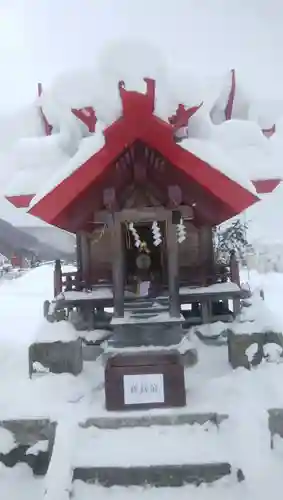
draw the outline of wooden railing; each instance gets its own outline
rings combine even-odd
[[[81,283],[79,277],[79,273],[76,271],[63,272],[62,269],[60,260],[55,260],[54,277],[54,297],[58,296],[61,292],[75,290],[81,289]]]
[[[180,274],[182,278],[180,280],[180,285],[193,286],[207,286],[216,282],[224,282],[229,280],[234,283],[238,284],[240,287],[240,280],[239,265],[234,251],[231,252],[229,266],[224,266],[216,265],[213,269],[209,271],[204,268],[199,268],[195,267],[194,269],[186,267],[180,269]],[[58,259],[55,263],[54,276],[54,297],[58,296],[61,292],[75,290],[80,290],[88,285],[83,282],[77,270],[75,271],[63,272],[60,261]],[[94,283],[99,283],[100,280],[94,280]],[[110,282],[106,285],[109,286]]]

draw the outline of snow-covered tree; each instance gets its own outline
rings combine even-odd
[[[228,225],[226,224],[216,227],[214,231],[214,243],[215,249],[216,261],[221,262],[227,262],[230,257],[231,251],[234,250],[240,259],[245,259],[245,253],[249,246],[250,246],[247,240],[247,224],[240,219],[236,219]]]

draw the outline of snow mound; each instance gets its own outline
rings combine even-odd
[[[12,433],[8,430],[2,427],[0,427],[0,453],[3,454],[7,454],[17,447],[17,444]]]

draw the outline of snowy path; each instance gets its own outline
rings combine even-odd
[[[46,323],[43,317],[43,301],[52,297],[53,275],[51,266],[43,266],[28,273],[20,279],[5,283],[0,286],[0,418],[49,417],[56,419],[63,428],[69,428],[88,417],[105,415],[103,389],[103,369],[86,362],[82,375],[76,377],[66,374],[58,375],[46,374],[32,380],[28,378],[28,347],[40,327]],[[247,488],[247,483],[237,485],[231,490],[229,485],[195,490],[189,486],[178,491],[180,498],[194,497],[198,500],[235,499],[242,496],[248,500],[265,498],[267,486],[274,478],[274,472],[282,464],[269,455],[269,438],[266,409],[273,407],[283,408],[283,365],[265,363],[257,369],[250,371],[240,369],[233,371],[228,364],[227,347],[206,347],[195,339],[199,354],[199,363],[186,371],[187,395],[188,407],[177,411],[195,412],[216,411],[229,414],[227,425],[227,448],[235,463],[241,466],[252,482],[258,485],[256,495]],[[175,491],[134,488],[105,490],[98,487],[76,483],[74,499],[87,500],[95,497],[107,500],[111,497],[135,499],[143,495],[144,500],[156,500],[160,498],[175,498]],[[252,287],[260,286],[264,288],[267,304],[283,325],[283,309],[281,302],[283,291],[283,275],[269,275],[259,276],[255,272],[251,276]],[[14,472],[20,486],[12,498],[22,500],[20,489],[31,482],[29,474],[24,467]],[[0,497],[6,498],[12,473],[0,466]],[[42,498],[42,481],[34,481],[29,498],[38,500]],[[43,486],[50,489],[49,496],[56,492],[51,472]],[[140,447],[145,441],[144,429],[140,434],[137,429],[134,446]],[[64,483],[69,481],[69,466],[66,462],[64,479],[60,489],[64,490]],[[77,446],[80,441],[72,431],[72,446]],[[275,492],[282,492],[283,484],[277,485]],[[108,440],[108,433],[104,431],[101,436]],[[208,440],[208,454],[213,449]],[[273,494],[273,498],[281,500],[281,494],[277,496]],[[111,445],[109,451],[115,455]],[[69,450],[68,445],[62,455]],[[57,458],[60,463],[60,450]],[[176,440],[182,441],[182,436]],[[67,442],[63,435],[62,440]]]
[[[52,296],[53,278],[53,267],[47,265],[29,271],[22,277],[18,279],[4,282],[0,284],[0,308],[1,328],[0,337],[1,341],[5,339],[19,344],[24,343],[29,343],[42,318],[43,308],[43,301]]]
[[[86,363],[82,374],[76,378],[68,374],[56,375],[48,374],[32,380],[28,376],[28,347],[37,331],[47,324],[43,316],[43,301],[52,297],[53,275],[52,266],[44,266],[31,271],[22,278],[0,285],[0,316],[1,320],[0,337],[0,418],[44,415],[54,418],[60,417],[69,418],[70,413],[75,420],[94,416],[105,415],[103,389],[103,370],[101,366],[95,366],[91,363]],[[186,371],[189,411],[216,411],[236,414],[245,402],[249,405],[250,392],[257,395],[252,405],[262,410],[274,406],[283,407],[283,385],[274,383],[274,376],[283,378],[283,365],[265,365],[251,372],[244,370],[232,371],[228,363],[227,350],[225,346],[216,348],[205,346],[195,338],[195,343],[199,353],[199,363],[193,368]],[[252,286],[263,286],[268,304],[281,321],[283,331],[283,309],[281,305],[281,299],[283,292],[283,274],[258,276],[255,272],[251,277]]]
[[[27,348],[39,327],[43,317],[43,301],[52,296],[52,266],[43,266],[30,271],[22,277],[15,280],[2,282],[0,286],[0,316],[1,320],[0,333],[0,374],[6,372],[19,374],[21,369],[23,377],[26,377],[28,367],[27,358]]]
[[[19,279],[3,283],[0,287],[0,316],[1,320],[0,339],[0,419],[43,416],[57,419],[62,415],[73,414],[73,408],[75,404],[79,413],[73,417],[78,420],[81,415],[81,410],[85,411],[91,405],[96,385],[101,385],[102,372],[97,373],[92,368],[86,367],[83,374],[78,377],[66,374],[58,375],[49,374],[30,381],[28,374],[28,348],[35,337],[38,330],[49,325],[43,317],[43,301],[53,297],[53,266],[46,265],[32,270]],[[98,403],[102,407],[102,400]],[[80,405],[76,405],[79,401]]]

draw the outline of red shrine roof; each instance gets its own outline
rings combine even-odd
[[[181,144],[177,144],[173,134],[175,130],[184,126],[192,115],[197,112],[201,105],[186,110],[183,105],[179,105],[175,115],[169,118],[168,123],[159,118],[154,114],[155,82],[147,79],[147,93],[143,94],[135,91],[128,91],[124,88],[124,84],[120,82],[119,87],[122,104],[122,116],[104,130],[105,144],[85,162],[41,197],[34,194],[18,196],[7,196],[7,199],[17,207],[27,206],[32,202],[29,213],[53,225],[70,230],[67,214],[70,208],[77,202],[89,194],[90,190],[97,187],[96,196],[100,189],[111,186],[111,169],[115,169],[115,162],[119,156],[137,141],[141,142],[158,153],[176,169],[176,173],[182,175],[181,179],[201,189],[219,205],[215,220],[211,220],[215,225],[236,215],[255,203],[258,199],[253,193],[191,152],[183,148]],[[103,184],[106,172],[108,172],[108,185]]]

